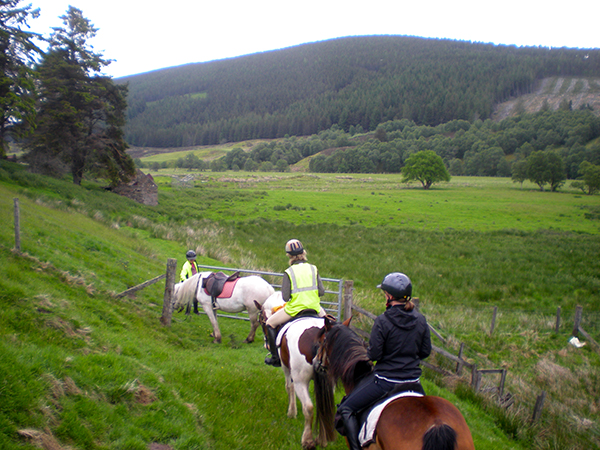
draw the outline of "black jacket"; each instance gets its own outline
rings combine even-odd
[[[393,380],[407,380],[419,378],[421,374],[419,362],[431,354],[431,343],[429,327],[424,316],[415,310],[408,312],[403,310],[403,306],[395,305],[387,309],[384,313],[377,317],[373,326],[368,347],[368,356],[372,361],[376,361],[375,374]]]

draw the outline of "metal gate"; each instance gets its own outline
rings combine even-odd
[[[342,279],[325,278],[321,277],[325,290],[325,294],[321,299],[321,304],[327,313],[335,317],[338,322],[342,317],[342,311],[343,289],[344,284]],[[260,275],[276,289],[281,288],[281,279],[284,274],[280,273],[251,270],[211,266],[205,265],[198,265],[199,268],[204,268],[213,271],[220,271],[237,272],[251,274]],[[216,314],[220,317],[225,317],[243,320],[249,320],[247,312],[245,311],[237,314]]]

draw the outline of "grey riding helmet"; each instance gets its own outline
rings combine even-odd
[[[192,250],[190,250],[186,252],[186,257],[188,260],[192,259],[196,259],[196,252]]]
[[[403,299],[405,298],[410,299],[412,294],[412,283],[408,276],[399,272],[394,272],[386,275],[381,283],[377,287],[387,292],[395,298],[399,299]]]

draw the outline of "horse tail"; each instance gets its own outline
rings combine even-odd
[[[334,425],[335,406],[334,397],[334,387],[326,373],[318,371],[314,371],[314,388],[316,404],[316,422],[319,428],[319,441],[324,445],[328,442],[335,440],[336,436]]]
[[[457,435],[455,430],[450,426],[446,424],[434,424],[425,434],[423,438],[423,450],[454,450],[457,443]]]

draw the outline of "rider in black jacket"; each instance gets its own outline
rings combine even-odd
[[[412,391],[425,394],[420,382],[421,369],[419,364],[421,360],[429,356],[431,349],[431,344],[429,328],[424,316],[414,309],[414,305],[411,300],[412,284],[409,278],[404,274],[396,272],[387,275],[378,287],[383,290],[386,300],[386,311],[376,318],[369,340],[368,355],[371,360],[376,362],[373,372],[350,394],[344,399],[338,408],[338,413],[343,421],[350,450],[359,450],[357,414],[392,391]]]

